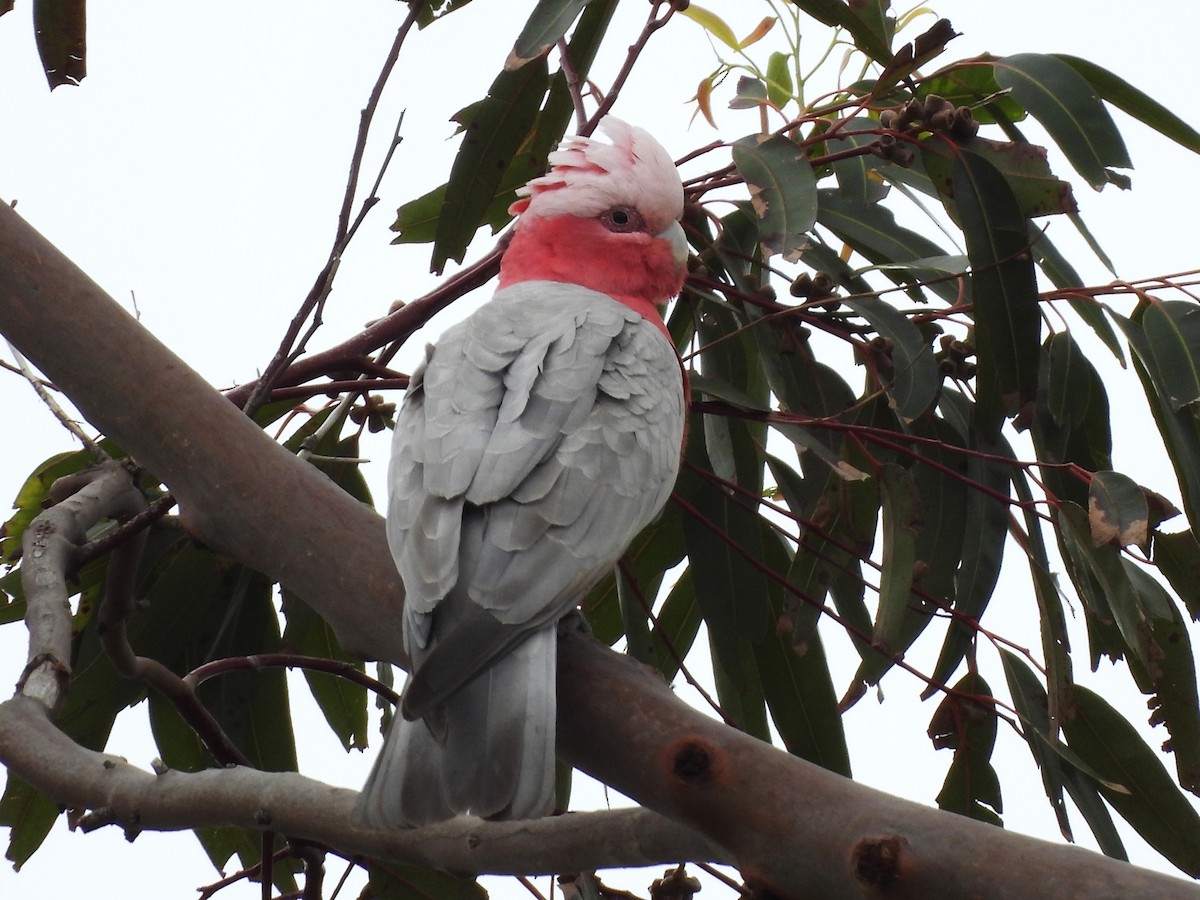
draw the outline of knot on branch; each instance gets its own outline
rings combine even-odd
[[[905,850],[908,844],[907,839],[895,834],[863,838],[853,850],[853,864],[856,877],[864,883],[872,886],[883,887],[891,884],[900,878]]]
[[[728,769],[724,755],[719,749],[708,742],[694,737],[686,737],[669,745],[666,749],[666,757],[669,761],[670,771],[678,781],[691,786],[709,786],[723,779],[723,775]]]

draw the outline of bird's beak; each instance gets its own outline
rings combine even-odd
[[[658,238],[664,240],[671,246],[674,260],[678,270],[682,271],[686,266],[689,250],[685,233],[679,221],[672,221],[668,226],[654,236]]]

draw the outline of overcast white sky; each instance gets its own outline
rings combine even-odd
[[[328,253],[360,110],[405,8],[392,0],[222,2],[190,5],[130,0],[92,6],[89,25],[89,76],[81,87],[47,91],[34,51],[28,2],[0,20],[0,194],[122,303],[135,296],[143,323],[218,387],[250,379],[264,363]],[[445,180],[453,149],[447,115],[483,95],[511,46],[529,4],[478,2],[410,39],[378,117],[380,133],[366,168],[373,173],[391,122],[405,108],[404,139],[376,209],[346,258],[316,348],[334,343],[383,313],[396,298],[412,299],[431,287],[427,248],[388,246],[393,208]],[[1196,16],[1189,4],[1048,3],[1043,0],[946,0],[933,6],[961,32],[947,58],[1029,51],[1070,52],[1111,68],[1196,124],[1192,78]],[[1125,279],[1200,267],[1193,226],[1199,159],[1115,112],[1134,161],[1133,192],[1076,190],[1085,217]],[[144,834],[131,846],[116,831],[71,835],[60,822],[45,847],[18,876],[0,864],[0,895],[184,897],[216,876],[191,836]],[[949,764],[949,754],[931,755],[924,731],[933,707],[915,702],[920,686],[899,672],[885,680],[886,704],[865,700],[845,717],[856,774],[865,783],[931,803]],[[712,66],[710,45],[698,27],[681,18],[660,34],[615,111],[626,119],[649,127],[676,156],[713,139],[713,132],[685,103]],[[72,445],[20,380],[0,372],[6,441],[0,486],[4,507],[35,463]],[[1025,745],[1002,729],[996,755],[1004,785],[1008,828],[1053,838],[1058,832]],[[345,755],[321,725],[302,735],[301,764],[304,773],[357,788],[372,756]],[[1116,466],[1170,497],[1179,495],[1162,462],[1138,445],[1148,419],[1143,414],[1116,422]],[[626,2],[612,27],[611,49],[592,73],[599,85],[610,82],[649,5]],[[109,748],[144,766],[155,755],[137,709],[120,718]],[[23,632],[16,627],[0,630],[0,684],[13,684],[24,660]],[[1079,675],[1141,721],[1145,702],[1119,677]],[[1050,232],[1094,284],[1111,277],[1071,240],[1069,223],[1054,223]],[[707,4],[746,34],[763,13],[758,4],[712,0]],[[717,110],[725,137],[755,130],[755,114]],[[888,747],[872,755],[864,734],[889,728]],[[1128,848],[1140,862],[1165,868],[1132,837]],[[1011,596],[1015,616],[1029,616],[1031,597]],[[221,894],[232,899],[258,896],[245,885]],[[366,451],[381,464],[387,449],[381,441]],[[854,661],[845,655],[836,674],[848,678]],[[301,683],[292,694],[298,708],[309,702]],[[1051,155],[1060,176],[1072,175],[1061,157]],[[436,320],[431,337],[460,312]],[[629,883],[643,891],[651,873]],[[369,476],[379,486],[382,464]]]

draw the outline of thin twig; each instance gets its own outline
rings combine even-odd
[[[93,455],[97,462],[108,459],[110,455],[84,432],[75,420],[71,418],[50,393],[46,386],[47,382],[35,375],[27,360],[11,342],[5,340],[16,363],[15,371],[28,382],[42,402],[60,423],[65,428]]]
[[[320,309],[329,293],[342,255],[349,240],[366,214],[378,201],[375,191],[398,143],[398,129],[376,179],[371,195],[366,198],[356,221],[351,225],[350,217],[356,195],[369,132],[385,86],[393,71],[406,37],[417,20],[422,4],[412,4],[408,14],[399,28],[360,117],[359,130],[348,173],[348,179],[330,256],[300,308],[291,321],[275,354],[265,369],[244,407],[251,417],[265,401],[279,376],[298,355],[319,322],[319,313],[311,330],[297,346],[297,340],[304,323],[313,312]]]
[[[629,48],[624,62],[608,91],[600,102],[596,111],[579,130],[580,135],[590,135],[600,121],[612,108],[646,45],[653,34],[666,25],[675,12],[675,6],[662,0],[654,0],[647,22],[635,42]],[[665,13],[659,18],[658,11],[664,4],[667,8]]]

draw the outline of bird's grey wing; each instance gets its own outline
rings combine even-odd
[[[488,663],[509,650],[526,634],[560,618],[613,564],[635,534],[656,514],[670,493],[677,471],[684,416],[681,370],[672,348],[651,324],[607,296],[556,284],[557,296],[543,306],[538,295],[524,298],[520,312],[554,336],[537,355],[540,364],[532,372],[521,358],[510,367],[505,398],[497,410],[497,423],[464,498],[457,584],[438,611],[449,627],[438,626],[439,648],[424,658],[406,697],[406,715],[425,713],[467,682]]]

